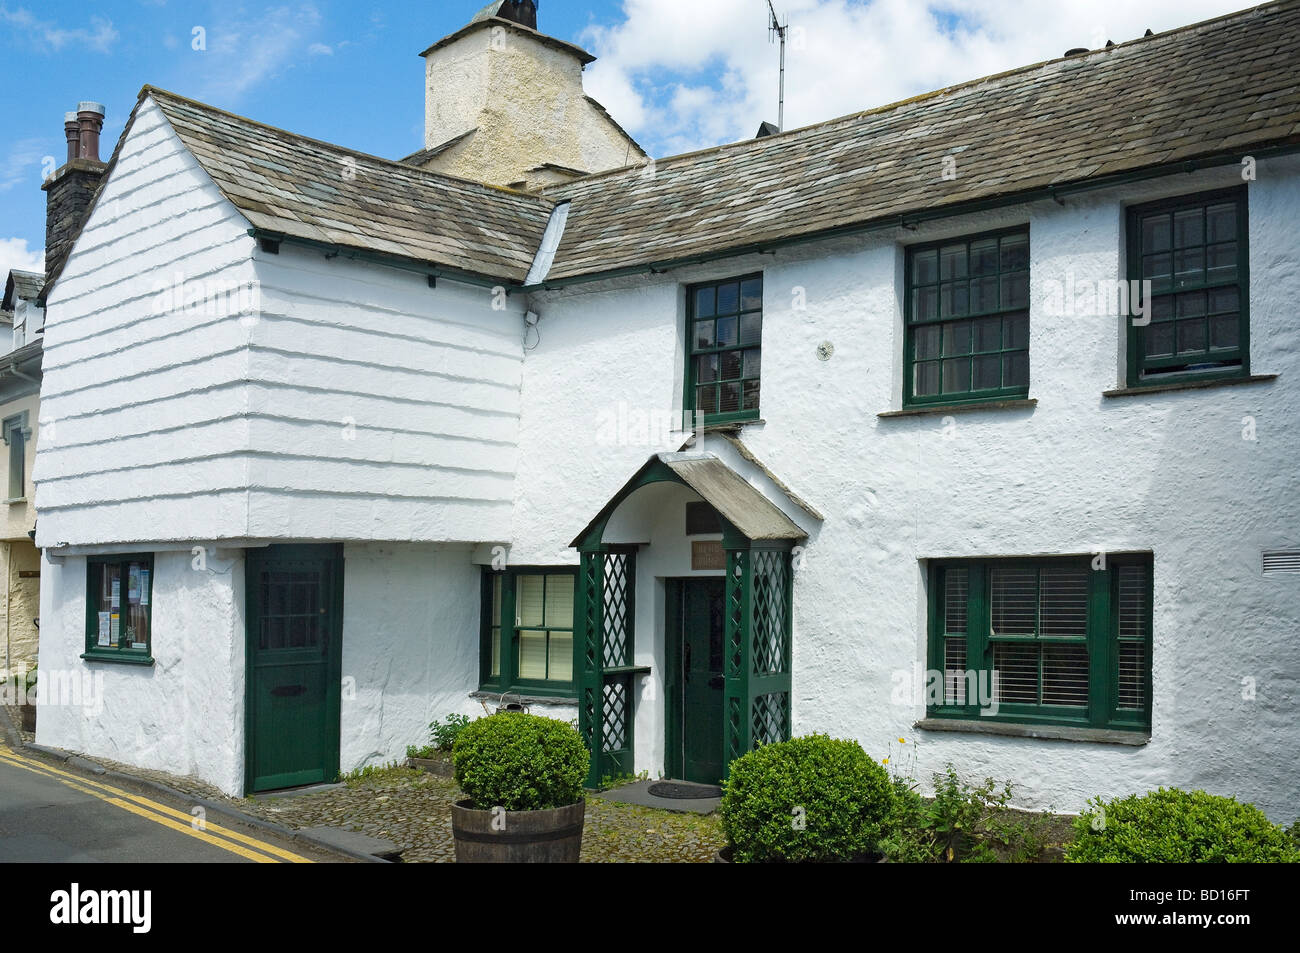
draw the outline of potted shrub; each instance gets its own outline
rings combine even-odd
[[[589,754],[577,730],[567,722],[523,713],[505,712],[475,720],[461,730],[453,747],[454,777],[467,797],[452,806],[453,832],[458,862],[578,862],[586,808],[581,787],[589,768]]]
[[[1066,848],[1065,861],[1077,863],[1300,863],[1300,848],[1283,827],[1274,824],[1254,805],[1200,791],[1161,788],[1140,796],[1132,795],[1107,802],[1095,797],[1090,803],[1092,808],[1075,819],[1075,840]]]
[[[872,862],[880,859],[877,846],[893,810],[894,788],[886,771],[855,742],[816,734],[760,747],[732,762],[719,809],[728,845],[716,859],[725,862]]]

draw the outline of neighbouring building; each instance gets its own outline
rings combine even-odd
[[[41,708],[38,742],[204,779],[233,794],[305,784],[399,757],[435,717],[494,708],[505,694],[578,724],[593,752],[592,779],[627,772],[716,781],[752,746],[809,731],[854,738],[878,756],[906,736],[921,779],[952,761],[963,774],[1013,779],[1023,806],[1077,810],[1089,799],[1175,784],[1239,796],[1293,821],[1300,736],[1292,645],[1300,629],[1300,330],[1290,305],[1299,295],[1300,3],[1283,2],[1001,74],[811,127],[520,191],[346,151],[145,86],[79,237],[47,287],[42,416],[58,428],[37,450],[42,669],[103,675],[103,706]],[[557,51],[528,25],[490,14],[433,50],[480,43],[456,95],[512,96],[492,57],[544,58]],[[514,132],[500,132],[516,177],[544,160],[595,172]]]
[[[4,629],[3,661],[0,665],[0,680],[13,673],[31,670],[37,663],[38,637],[40,555],[34,543],[35,517],[32,471],[35,458],[39,411],[44,313],[38,302],[44,283],[44,275],[15,269],[8,273],[0,306],[0,333],[6,333],[0,358],[0,437],[3,441],[7,470],[3,535],[0,539],[0,573],[5,581],[0,613],[0,623]]]

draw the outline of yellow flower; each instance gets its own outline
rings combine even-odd
[[[888,756],[882,760],[882,764],[888,764],[889,760]]]
[[[897,741],[901,744],[905,744],[906,742],[904,738],[900,737]]]

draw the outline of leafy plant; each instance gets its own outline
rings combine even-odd
[[[505,712],[478,719],[462,728],[452,750],[456,780],[475,808],[485,810],[501,807],[508,811],[551,809],[575,803],[582,799],[582,784],[589,767],[589,754],[577,730],[564,721],[516,712]]]
[[[848,861],[874,853],[884,824],[893,810],[893,793],[887,772],[855,742],[816,734],[760,747],[732,762],[719,810],[734,862],[819,862]]]
[[[406,751],[406,758],[428,759],[432,758],[438,753],[439,749],[431,745],[420,746],[408,745]]]
[[[648,771],[644,770],[635,774],[628,774],[624,773],[602,776],[595,790],[604,791],[630,783],[647,780],[649,776]]]
[[[1066,850],[1066,861],[1080,863],[1209,863],[1213,862],[1246,863],[1273,862],[1300,863],[1300,846],[1284,828],[1271,822],[1256,806],[1197,790],[1189,792],[1170,788],[1104,802],[1099,796],[1088,803],[1093,807],[1075,820],[1076,838]]]
[[[471,721],[468,716],[456,714],[449,714],[442,722],[434,721],[429,724],[431,746],[438,751],[450,752],[460,734]]]
[[[1008,806],[1014,789],[1009,781],[1000,786],[989,777],[976,787],[962,781],[952,764],[948,764],[944,773],[933,775],[935,794],[931,800],[922,796],[911,779],[900,775],[893,778],[896,808],[882,846],[887,856],[893,861],[914,863],[1019,861],[1033,858],[1041,849],[1041,842],[1032,826],[1014,816]]]

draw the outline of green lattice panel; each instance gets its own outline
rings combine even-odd
[[[775,550],[760,550],[753,553],[753,606],[752,637],[753,669],[755,674],[772,674],[783,673],[787,670],[789,623],[788,585],[789,557],[787,552]]]

